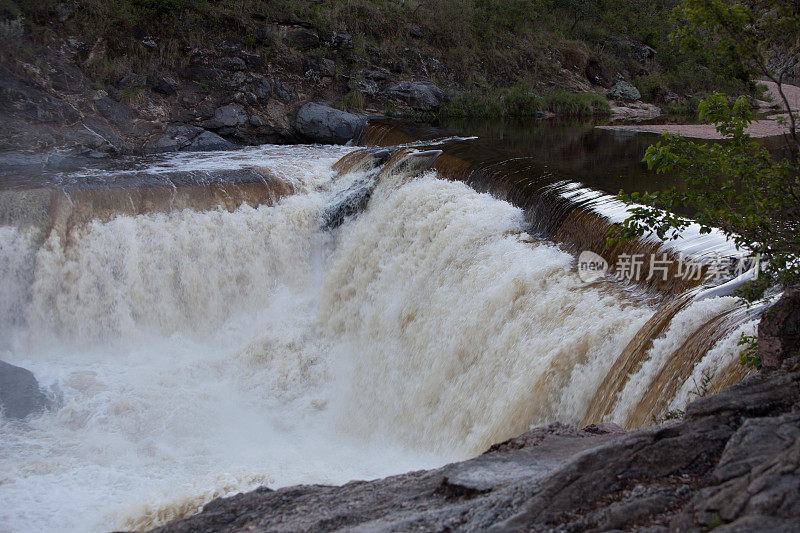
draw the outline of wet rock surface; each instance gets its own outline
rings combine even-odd
[[[592,425],[582,429],[560,424],[536,428],[519,437],[498,444],[479,457],[434,470],[415,472],[369,482],[355,481],[339,487],[313,485],[292,487],[275,491],[265,488],[208,503],[199,515],[157,529],[162,532],[215,531],[380,530],[603,531],[614,530],[685,531],[748,531],[752,530],[791,531],[800,530],[800,397],[798,361],[789,359],[779,371],[755,375],[717,395],[700,399],[689,405],[684,419],[626,433],[613,424]]]
[[[0,411],[8,419],[22,419],[46,408],[48,401],[46,396],[40,389],[35,377],[29,370],[0,361]]]

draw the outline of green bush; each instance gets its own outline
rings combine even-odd
[[[366,103],[364,94],[358,91],[349,91],[342,99],[341,107],[345,110],[352,111],[363,111],[365,107]]]
[[[545,109],[559,116],[566,117],[581,117],[606,116],[610,114],[610,104],[606,98],[595,93],[578,93],[560,92],[545,96],[543,100],[543,105]]]
[[[548,111],[560,117],[581,117],[604,116],[610,114],[610,106],[607,99],[595,93],[578,93],[560,92],[543,95],[537,94],[528,84],[520,83],[510,88],[498,90],[470,91],[466,92],[440,109],[439,115],[448,118],[482,118],[512,116],[522,117],[533,116],[539,112]]]
[[[530,89],[520,84],[505,91],[503,95],[504,114],[510,116],[531,116],[542,110],[542,98],[536,94]]]

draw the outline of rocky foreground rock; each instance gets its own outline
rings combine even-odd
[[[37,381],[32,373],[26,369],[0,361],[0,414],[10,419],[22,419],[32,414],[45,409],[48,404],[48,400],[46,396],[41,390]]]
[[[295,486],[274,491],[266,488],[208,503],[200,514],[157,529],[161,532],[230,531],[316,531],[339,530],[378,531],[434,530],[545,531],[600,531],[621,530],[672,531],[800,531],[800,366],[797,359],[786,361],[780,371],[755,375],[717,395],[699,399],[688,406],[684,419],[626,433],[614,425],[593,425],[582,429],[558,424],[537,428],[519,437],[496,445],[480,457],[434,470],[414,472],[370,482],[355,481],[342,486]]]

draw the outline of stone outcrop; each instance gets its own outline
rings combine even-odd
[[[777,372],[755,375],[717,395],[700,399],[689,405],[684,419],[626,433],[614,425],[593,425],[583,429],[557,424],[534,429],[519,437],[494,446],[482,456],[434,470],[414,472],[371,482],[354,481],[342,486],[296,486],[273,491],[265,488],[208,503],[200,514],[158,529],[162,532],[215,531],[379,530],[598,531],[618,530],[679,531],[748,531],[752,530],[797,531],[800,512],[800,413],[800,374],[797,360],[790,360]]]
[[[785,359],[796,356],[800,351],[800,286],[796,286],[786,290],[778,301],[764,316],[759,324],[758,331],[758,347],[763,367],[767,369],[774,369],[780,367]]]
[[[344,144],[360,134],[367,122],[367,117],[338,110],[323,104],[315,103],[308,103],[301,107],[297,114],[295,124],[297,130],[303,137],[314,142],[330,144]]]
[[[49,404],[46,396],[41,390],[34,376],[29,370],[0,361],[0,410],[6,418],[15,419],[22,419],[30,415],[43,410]]]

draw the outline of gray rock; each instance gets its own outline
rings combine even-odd
[[[425,111],[433,110],[439,107],[444,101],[444,93],[432,81],[402,81],[394,84],[387,88],[386,95],[391,98],[399,100],[413,108]]]
[[[214,86],[223,84],[222,82],[223,78],[230,75],[218,69],[205,67],[197,65],[191,65],[180,70],[179,73],[181,77],[195,82]]]
[[[229,104],[215,109],[213,118],[203,123],[204,128],[217,129],[227,127],[233,127],[245,124],[248,120],[248,115],[242,106],[238,104]]]
[[[342,49],[353,49],[353,39],[351,35],[346,33],[335,33],[333,36],[332,42],[331,44],[333,48]]]
[[[300,108],[296,116],[295,127],[302,136],[314,142],[328,144],[343,144],[360,134],[367,122],[366,116],[344,112],[319,103],[307,103]]]
[[[608,98],[630,101],[636,101],[641,98],[641,94],[637,88],[627,81],[621,80],[614,84],[607,94]]]
[[[245,61],[246,65],[250,67],[259,67],[264,65],[264,60],[260,54],[243,50],[238,52],[237,56]]]
[[[169,76],[157,74],[151,79],[151,87],[155,92],[166,95],[171,95],[175,93],[180,85],[178,81]]]
[[[351,91],[356,91],[369,96],[375,96],[379,90],[378,84],[374,81],[370,79],[355,78],[348,80],[348,89]]]
[[[215,133],[208,131],[204,131],[194,138],[190,145],[185,149],[188,151],[226,151],[238,148],[236,144],[223,138]]]
[[[116,101],[108,97],[103,97],[98,99],[94,102],[97,112],[112,124],[118,126],[129,123],[137,116],[133,109],[126,105]]]
[[[44,410],[48,404],[47,397],[41,390],[33,374],[26,369],[0,361],[0,408],[7,419],[22,419],[34,413]]]
[[[204,129],[186,124],[170,124],[166,129],[162,135],[148,146],[150,151],[159,152],[169,152],[182,150],[188,147],[192,142]]]
[[[615,36],[611,36],[607,38],[607,42],[639,63],[644,63],[655,58],[657,54],[655,49],[644,43],[627,37]]]
[[[391,74],[383,71],[377,70],[362,70],[357,73],[357,76],[363,79],[372,80],[377,82],[389,80],[392,76]]]
[[[295,102],[298,98],[296,93],[293,87],[287,84],[275,81],[273,84],[273,93],[278,100],[282,102],[287,104]]]
[[[227,140],[212,132],[207,131],[202,128],[185,124],[170,124],[161,136],[147,146],[150,152],[155,152],[232,150],[238,147],[235,144]]]
[[[265,101],[269,99],[271,92],[271,85],[267,80],[263,79],[256,83],[253,87],[253,94],[261,101]]]
[[[255,127],[260,127],[265,125],[265,123],[264,119],[257,115],[252,115],[249,120],[250,124]]]
[[[241,43],[237,41],[229,39],[225,39],[220,43],[216,47],[220,52],[228,54],[239,52],[243,47]]]
[[[143,88],[147,85],[147,80],[145,76],[133,73],[126,75],[120,79],[116,86],[120,89],[138,89]]]
[[[218,68],[225,70],[232,71],[241,71],[246,69],[247,67],[246,61],[239,57],[223,57],[218,60],[216,64]]]
[[[778,302],[766,313],[759,324],[758,331],[758,348],[763,367],[767,369],[776,369],[780,367],[785,359],[798,355],[800,348],[800,287],[796,286],[785,290]]]
[[[320,77],[333,77],[336,73],[336,67],[335,62],[329,59],[325,58],[314,57],[305,59],[303,63],[303,68],[305,72],[311,72]]]

